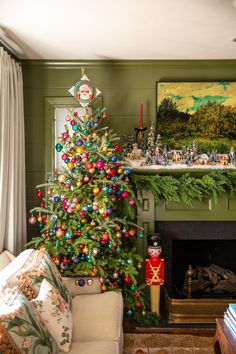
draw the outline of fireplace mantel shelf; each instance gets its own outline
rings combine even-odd
[[[213,166],[205,165],[198,165],[188,166],[185,164],[177,164],[168,166],[152,165],[149,166],[147,165],[140,166],[140,161],[132,161],[131,164],[129,160],[129,164],[128,167],[131,168],[133,173],[138,174],[180,174],[189,173],[194,175],[197,174],[207,174],[212,172],[228,170],[226,171],[235,171],[236,173],[236,166],[228,165],[217,165]]]

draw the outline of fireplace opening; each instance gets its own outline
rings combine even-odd
[[[180,296],[195,297],[229,297],[236,298],[236,240],[175,240],[174,238],[172,246],[172,293],[178,297]]]

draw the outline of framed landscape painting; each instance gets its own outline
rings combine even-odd
[[[157,128],[157,134],[160,134],[162,143],[168,147],[179,149],[190,145],[194,140],[202,152],[208,152],[214,150],[223,153],[229,151],[231,147],[236,148],[236,82],[220,82],[157,82],[156,87]]]

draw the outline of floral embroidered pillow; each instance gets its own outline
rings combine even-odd
[[[0,353],[17,354],[27,353],[42,354],[58,354],[59,352],[57,344],[46,329],[41,323],[34,307],[20,291],[18,287],[16,287],[11,289],[7,288],[2,291],[0,295]]]
[[[45,279],[44,279],[41,285],[39,294],[37,298],[31,301],[35,308],[43,325],[45,326],[51,335],[55,340],[61,352],[69,352],[71,347],[72,335],[72,314],[69,306],[62,297],[57,289],[50,283]]]
[[[53,285],[58,289],[61,295],[70,306],[72,298],[69,292],[62,282],[61,276],[59,272],[48,253],[47,253],[45,249],[35,250],[34,259],[30,267],[24,271],[20,272],[16,275],[17,278],[20,282],[21,290],[27,297],[30,300],[34,298],[38,295],[42,281],[46,279]]]

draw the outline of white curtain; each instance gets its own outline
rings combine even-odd
[[[21,252],[26,242],[25,183],[25,148],[24,125],[23,96],[23,83],[21,65],[12,58],[4,49],[0,47],[0,253],[3,249],[7,249],[16,255]]]

